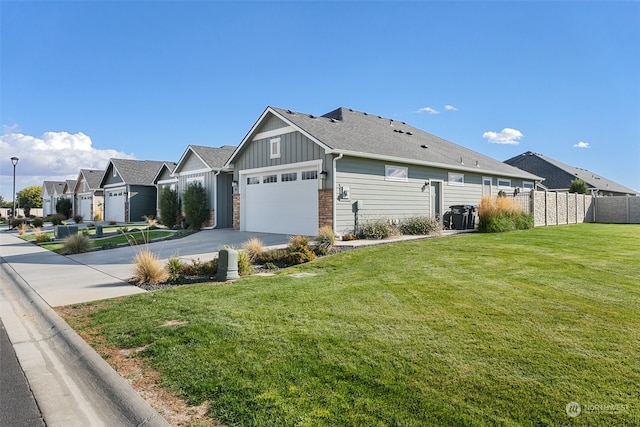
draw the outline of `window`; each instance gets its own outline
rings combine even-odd
[[[293,172],[294,173],[285,173],[281,174],[281,182],[285,182],[296,181],[297,179],[297,173]]]
[[[385,179],[393,181],[408,181],[408,167],[395,166],[385,165]]]
[[[117,177],[117,172],[114,166],[112,170],[112,175],[113,177]]]
[[[270,157],[271,159],[280,158],[280,138],[275,138],[270,140]]]
[[[500,188],[511,188],[511,180],[509,179],[498,178],[498,182],[497,180],[498,186]]]
[[[318,175],[317,170],[314,170],[310,171],[303,171],[301,174],[301,179],[304,180],[316,180]]]
[[[250,185],[259,184],[259,177],[248,177],[247,180],[247,185]]]
[[[203,188],[204,186],[204,177],[202,176],[198,176],[196,177],[191,177],[186,179],[186,185],[188,186],[194,184],[200,184]]]
[[[534,183],[530,181],[523,181],[523,183],[522,187],[525,189],[526,189],[530,190],[534,188]]]
[[[274,175],[267,175],[263,177],[263,183],[273,183],[277,182],[277,174],[272,174]]]
[[[449,172],[448,175],[448,185],[452,185],[463,186],[464,184],[464,174],[459,173],[455,173]]]

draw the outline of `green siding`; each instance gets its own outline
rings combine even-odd
[[[269,115],[263,122],[258,132],[262,132],[269,131],[289,126],[288,124],[273,115]]]
[[[104,186],[107,186],[113,184],[124,184],[124,183],[120,175],[118,173],[115,178],[113,175],[113,165],[110,165],[105,174]]]
[[[182,173],[194,170],[199,170],[204,169],[209,167],[201,161],[198,157],[191,152],[190,151],[186,160],[183,164],[180,169],[180,173]]]
[[[178,181],[178,190],[180,194],[180,200],[182,200],[182,195],[186,189],[188,180],[195,178],[203,177],[203,186],[207,192],[207,205],[209,209],[213,209],[215,201],[214,176],[215,172],[203,172],[201,173],[196,173],[187,175],[183,175],[179,176]]]

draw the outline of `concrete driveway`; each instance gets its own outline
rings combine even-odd
[[[150,243],[147,247],[163,261],[173,256],[189,261],[194,258],[206,261],[216,257],[219,250],[224,246],[230,246],[239,248],[248,240],[255,237],[260,239],[266,247],[286,245],[289,239],[289,235],[236,231],[229,229],[215,229],[211,230],[202,230],[184,238]],[[124,281],[128,280],[132,275],[133,259],[137,252],[146,246],[126,247],[67,256],[80,264],[84,264]]]

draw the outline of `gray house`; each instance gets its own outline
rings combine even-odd
[[[161,218],[160,205],[160,197],[164,188],[168,188],[173,191],[177,191],[178,178],[173,175],[177,163],[173,162],[164,162],[163,166],[160,169],[157,173],[153,181],[156,186],[157,190],[157,209],[156,218]]]
[[[226,168],[234,169],[233,226],[238,230],[313,235],[320,226],[332,226],[338,235],[353,233],[363,221],[378,219],[399,220],[410,216],[425,215],[440,218],[452,204],[478,204],[483,195],[496,195],[501,190],[512,193],[515,188],[533,188],[541,178],[428,133],[402,122],[345,108],[339,108],[320,117],[272,107],[267,107],[227,162]]]
[[[104,170],[90,169],[81,169],[75,182],[74,191],[74,214],[82,216],[84,220],[102,220],[103,216],[104,202],[103,191],[101,187],[101,181],[104,174]]]
[[[638,195],[637,192],[631,189],[585,169],[571,166],[538,153],[528,151],[519,155],[506,160],[505,163],[531,173],[535,174],[544,178],[541,183],[547,190],[564,192],[568,191],[573,180],[578,179],[585,181],[592,194],[603,196]]]
[[[42,200],[43,216],[47,216],[56,213],[56,205],[58,200],[63,197],[66,181],[47,181],[45,180],[41,188],[41,196]]]
[[[126,222],[142,221],[143,216],[155,216],[157,209],[157,190],[153,180],[166,162],[145,160],[115,159],[110,159],[109,163],[105,170],[101,182],[101,186],[104,190],[105,221]]]
[[[182,199],[182,195],[189,184],[198,183],[204,187],[207,193],[207,200],[209,212],[209,220],[205,223],[205,227],[228,228],[233,226],[232,207],[232,182],[233,178],[231,172],[224,169],[225,164],[236,147],[227,145],[220,147],[211,147],[195,145],[189,145],[176,165],[173,175],[177,180],[177,187]]]

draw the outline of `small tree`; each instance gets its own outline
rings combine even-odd
[[[56,202],[56,213],[64,215],[67,220],[70,217],[72,208],[72,203],[70,199],[62,198]]]
[[[187,186],[183,195],[183,200],[185,219],[191,230],[199,230],[202,226],[208,216],[207,199],[206,191],[200,182],[195,182]]]
[[[572,193],[587,194],[588,190],[588,186],[586,182],[581,179],[577,178],[573,180],[570,182],[569,193]]]
[[[159,203],[160,215],[161,223],[169,228],[173,228],[177,224],[180,207],[178,192],[172,190],[168,187],[164,187],[161,192]]]
[[[41,199],[42,187],[40,186],[31,186],[24,189],[17,193],[17,201],[19,206],[23,208],[25,217],[29,217],[31,208],[42,208],[42,197]]]

